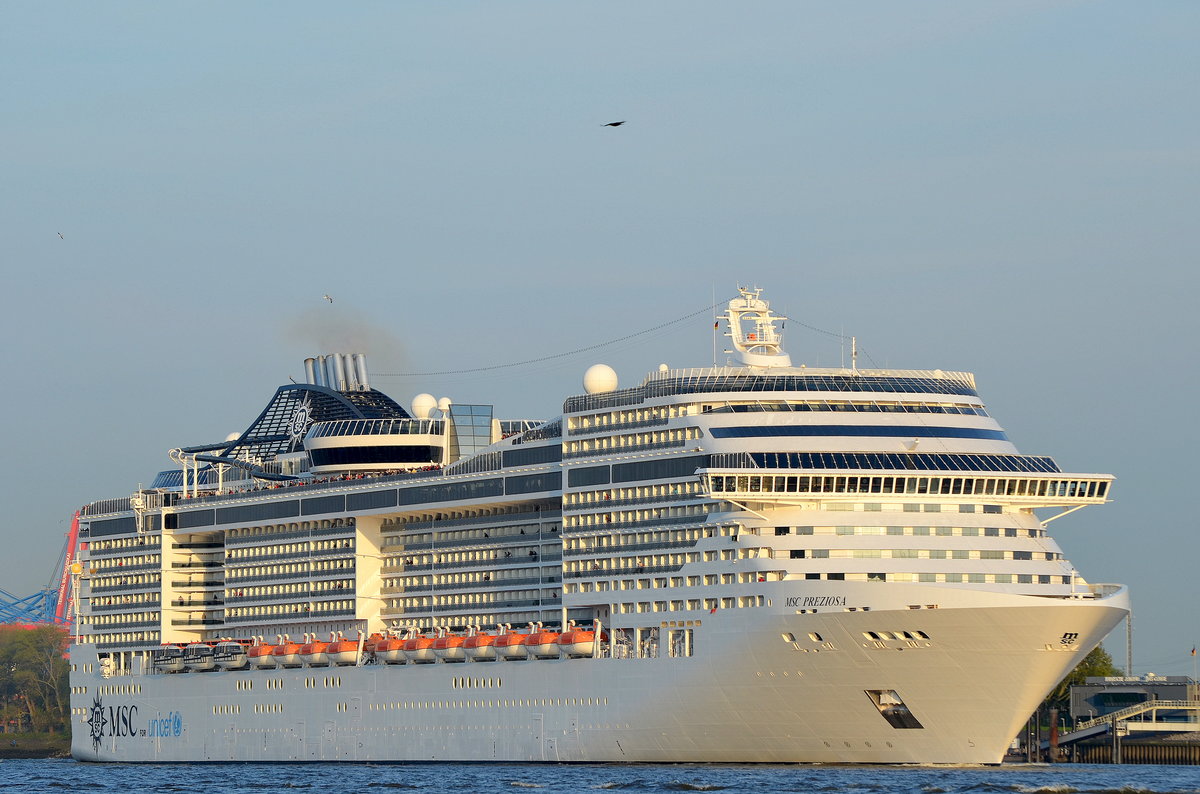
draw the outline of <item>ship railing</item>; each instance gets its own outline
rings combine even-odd
[[[682,539],[684,540],[614,546],[595,546],[583,548],[565,550],[564,555],[568,557],[576,557],[600,554],[604,555],[667,549],[694,548],[699,544],[699,539]]]
[[[705,495],[700,492],[691,492],[687,493],[677,493],[619,499],[604,499],[578,503],[568,506],[565,510],[573,514],[584,514],[588,511],[594,511],[617,507],[665,502],[708,501]]]
[[[703,526],[707,520],[705,516],[687,515],[669,516],[661,518],[624,521],[599,521],[588,523],[576,523],[564,529],[569,533],[590,532],[600,530],[611,530],[637,528],[653,526],[682,525]],[[593,513],[574,517],[578,520],[585,517],[606,515],[602,513]]]
[[[124,601],[116,603],[97,603],[106,600],[105,598],[91,598],[88,605],[89,609],[92,613],[109,612],[118,612],[124,610],[144,610],[148,608],[156,609],[160,607],[160,601],[156,599],[152,601]]]
[[[1200,700],[1147,700],[1095,718],[1080,721],[1076,724],[1074,732],[1088,729],[1097,725],[1108,723],[1115,723],[1138,715],[1161,710],[1200,711]],[[1187,720],[1179,720],[1179,722],[1196,722],[1198,717],[1194,716]]]
[[[623,455],[623,454],[681,447],[694,443],[695,440],[680,439],[658,442],[626,445],[617,447],[609,447],[579,450],[568,452],[564,452],[562,456],[564,460],[568,460],[589,457]]]
[[[685,566],[681,565],[671,566],[638,566],[569,572],[564,573],[564,577],[573,579],[598,577],[642,575],[677,572]]]
[[[531,540],[536,543],[540,536],[553,536],[557,539],[557,532],[545,532],[538,534],[516,535],[500,535],[492,537],[481,537],[455,541],[437,541],[433,546],[435,551],[473,547],[487,548],[492,547],[515,546],[529,545]],[[405,553],[417,553],[430,550],[430,545],[428,541],[413,543],[410,538],[408,543],[389,544],[382,547],[381,551],[386,554]]]
[[[567,432],[569,436],[591,435],[605,433],[610,433],[643,428],[667,425],[670,419],[666,417],[655,417],[648,419],[633,421],[584,426],[573,428]]]
[[[398,523],[389,527],[384,527],[382,531],[386,534],[409,530],[425,530],[469,526],[481,528],[501,527],[510,524],[522,524],[561,519],[562,510],[529,511],[515,513],[468,517],[464,518]]]
[[[147,562],[149,563],[106,565],[93,565],[88,567],[88,573],[92,575],[115,575],[151,571],[157,571],[161,569],[161,562]],[[93,560],[89,557],[88,562],[100,562],[97,560]]]
[[[228,538],[225,544],[225,548],[236,548],[284,541],[289,539],[302,538],[317,540],[336,539],[345,536],[352,536],[356,529],[353,525],[301,530],[291,530],[280,532],[265,532]]]
[[[254,576],[240,576],[234,575],[240,570],[235,568],[228,571],[225,581],[230,587],[234,587],[249,583],[286,581],[297,579],[311,579],[315,581],[341,578],[349,575],[353,572],[353,568],[345,568],[305,571],[307,570],[252,575]]]

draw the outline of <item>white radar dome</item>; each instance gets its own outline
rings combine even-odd
[[[444,413],[449,412],[452,402],[449,397],[443,397],[438,400],[437,406],[440,411]]]
[[[594,394],[615,391],[618,385],[618,375],[610,366],[603,364],[594,364],[584,373],[583,386],[587,394]]]
[[[234,432],[227,435],[225,439],[226,442],[230,442],[235,441],[241,437],[241,433],[238,432]]]
[[[411,412],[414,418],[419,419],[430,419],[437,406],[437,399],[432,395],[428,393],[422,393],[417,395],[412,399],[411,406]]]

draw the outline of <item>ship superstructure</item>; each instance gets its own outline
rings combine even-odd
[[[602,364],[585,374],[585,394],[567,398],[560,416],[547,421],[497,419],[489,407],[417,395],[408,411],[370,386],[364,358],[338,353],[306,361],[307,383],[284,386],[246,432],[221,444],[172,450],[177,466],[129,498],[92,503],[81,514],[84,552],[78,644],[72,650],[76,757],[91,760],[403,760],[996,762],[1036,703],[1128,612],[1124,587],[1086,583],[1046,531],[1050,519],[1107,499],[1111,475],[1062,473],[1051,458],[1021,454],[988,413],[968,372],[795,367],[783,349],[778,320],[758,290],[743,289],[723,316],[737,365],[683,370],[663,367],[628,389]]]

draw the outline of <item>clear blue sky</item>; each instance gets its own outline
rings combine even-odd
[[[377,374],[469,368],[581,348],[693,312],[747,282],[766,287],[777,308],[815,326],[852,333],[880,366],[974,370],[990,409],[1025,453],[1053,455],[1064,469],[1118,475],[1113,504],[1081,511],[1052,525],[1057,539],[1085,577],[1134,587],[1137,672],[1191,673],[1196,624],[1196,516],[1182,497],[1196,487],[1198,112],[1200,6],[1192,2],[955,2],[907,3],[266,3],[6,4],[0,11],[0,239],[5,275],[2,358],[5,440],[0,587],[23,595],[47,581],[72,511],[87,501],[126,494],[168,466],[167,448],[211,441],[244,428],[307,355],[361,347]],[[635,344],[479,377],[375,378],[402,403],[421,391],[495,405],[503,417],[549,417],[596,359],[613,364],[627,385],[661,362],[684,367],[711,362],[710,322],[699,318]],[[837,364],[837,343],[789,324],[788,348],[798,362]],[[1123,661],[1124,633],[1108,646]]]

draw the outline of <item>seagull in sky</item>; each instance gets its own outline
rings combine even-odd
[[[601,125],[607,127],[618,127],[626,123],[625,121],[618,121]]]
[[[60,238],[65,240],[65,239],[64,235],[60,232],[58,232],[58,235]]]
[[[326,294],[322,297],[326,300],[331,304],[333,303],[333,299],[330,295]]]

